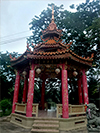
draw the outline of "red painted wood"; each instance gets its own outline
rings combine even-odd
[[[86,92],[87,95],[86,102],[88,105],[89,103],[88,91],[87,78],[85,74],[85,80]]]
[[[82,79],[83,91],[84,104],[88,104],[89,103],[88,96],[88,92],[87,83],[87,79],[85,73],[85,69],[83,69],[82,72]]]
[[[63,66],[62,73],[62,108],[63,106],[62,111],[63,118],[69,118],[69,114],[68,103],[69,105],[68,98],[68,87],[67,74],[67,70],[63,70],[64,68]]]
[[[32,117],[32,106],[33,102],[34,90],[34,81],[35,75],[34,66],[33,63],[30,71],[29,74],[29,84],[28,93],[27,102],[26,113],[26,117]]]
[[[17,73],[15,82],[15,86],[13,99],[12,112],[13,113],[15,113],[15,109],[16,105],[15,103],[17,103],[18,99],[19,90],[20,82],[20,75],[18,70]]]
[[[22,102],[25,103],[26,103],[27,92],[28,86],[28,78],[26,77],[24,82],[23,95]]]
[[[41,99],[41,103],[43,111],[44,109],[44,105],[45,101],[44,101],[45,89],[45,80],[43,78],[42,86]]]
[[[78,90],[79,100],[79,104],[82,104],[83,103],[82,90],[81,84],[82,82],[82,78],[80,77],[78,77]]]

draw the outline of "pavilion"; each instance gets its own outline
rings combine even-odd
[[[41,99],[42,109],[44,109],[44,105],[45,103],[44,99],[45,93],[45,82],[47,78],[57,78],[61,80],[62,86],[62,118],[67,119],[69,119],[69,110],[68,89],[68,78],[70,78],[74,76],[76,76],[78,80],[78,87],[79,105],[84,104],[82,105],[87,104],[89,103],[88,92],[87,84],[86,71],[92,66],[93,58],[93,54],[89,57],[85,58],[80,56],[76,54],[70,50],[70,46],[72,43],[67,44],[61,40],[62,32],[62,30],[57,29],[57,27],[54,21],[54,10],[52,10],[52,18],[51,22],[47,28],[48,29],[43,30],[41,38],[43,42],[36,45],[35,46],[32,42],[30,49],[30,44],[27,44],[27,48],[25,52],[19,57],[17,58],[12,58],[11,56],[11,64],[16,70],[16,76],[14,94],[13,99],[12,114],[16,114],[16,106],[17,106],[20,84],[21,75],[22,77],[24,74],[24,84],[22,102],[24,106],[25,103],[25,113],[26,117],[32,117],[33,106],[34,102],[34,79],[39,77],[39,78],[43,80],[42,84],[42,88]],[[20,111],[20,106],[19,109]]]

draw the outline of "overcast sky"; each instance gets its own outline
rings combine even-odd
[[[80,3],[85,2],[85,0],[50,0],[40,0],[42,1],[36,0],[19,0],[21,1],[15,0],[1,0],[0,6],[0,19],[1,21],[0,26],[1,38],[0,43],[1,45],[0,50],[4,52],[8,51],[9,52],[16,52],[21,53],[25,52],[26,48],[26,37],[31,35],[31,33],[29,29],[29,23],[31,20],[35,15],[39,15],[41,12],[42,11],[47,8],[48,4],[54,3],[55,4],[58,6],[60,6],[62,4],[64,5],[64,9],[71,11],[69,7],[72,4],[78,5]],[[17,40],[21,38],[25,38],[20,40]]]

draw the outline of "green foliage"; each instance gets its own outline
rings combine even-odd
[[[100,57],[100,18],[95,18],[91,26],[86,29],[89,42],[92,44],[91,46],[93,50],[93,47],[95,47],[95,54],[94,59],[95,69],[96,67],[99,71],[100,69],[100,59],[99,61]],[[100,70],[99,73],[100,75]],[[99,12],[100,14],[100,11]]]
[[[78,94],[78,89],[77,82],[77,78],[74,78],[73,76],[73,78],[69,80],[68,85],[69,83],[69,103],[72,104],[78,104],[79,99],[77,98],[79,97]]]
[[[15,78],[15,74],[14,70],[11,66],[11,62],[10,61],[11,59],[9,58],[9,54],[11,54],[13,58],[14,57],[18,57],[19,55],[19,54],[14,52],[12,53],[7,52],[5,53],[0,52],[0,82],[1,80],[0,84],[0,88],[1,86],[0,91],[1,93],[0,98],[1,102],[0,103],[0,110],[4,111],[2,112],[0,112],[0,116],[7,115],[9,115],[11,112],[12,104],[13,96],[14,88]]]
[[[3,112],[4,114],[6,110],[11,108],[11,103],[8,99],[4,99],[2,100],[1,100],[0,104],[0,108]]]
[[[50,102],[61,103],[62,99],[61,101],[61,81],[59,79],[55,78],[56,79],[48,79],[46,80],[45,89],[46,89],[45,96],[45,100],[46,102]]]
[[[1,92],[2,96],[1,94],[0,97],[1,101],[4,97],[11,99],[12,99],[13,92],[14,88],[15,76],[14,68],[11,67],[11,63],[10,60],[11,60],[9,56],[10,53],[12,56],[13,57],[18,57],[19,55],[19,54],[14,52],[12,53],[7,52],[5,53],[0,52],[0,77],[1,83],[0,81]]]
[[[46,79],[45,86],[45,102],[50,102],[61,103],[61,81],[58,79]],[[39,79],[35,79],[36,83],[35,81],[34,88],[34,103],[39,103],[41,101],[41,97],[42,83],[43,81]]]
[[[34,85],[34,103],[39,103],[41,100],[41,94],[42,82],[40,79],[37,79]]]

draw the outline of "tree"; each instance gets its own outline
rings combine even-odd
[[[46,102],[50,102],[61,103],[61,81],[59,79],[55,78],[54,79],[50,78],[46,80],[46,86],[45,84],[46,91],[45,95],[46,94],[45,98]]]
[[[34,91],[34,103],[39,103],[41,100],[41,92],[42,84],[42,80],[38,78],[35,78]]]
[[[55,23],[56,23],[58,28],[63,30],[62,34],[63,34],[62,40],[68,43],[73,40],[73,45],[72,43],[71,48],[74,52],[83,57],[90,57],[93,52],[94,54],[94,60],[93,64],[94,66],[89,70],[88,79],[89,82],[93,83],[89,75],[96,76],[92,79],[96,79],[97,83],[98,84],[99,80],[98,72],[100,75],[100,64],[99,66],[100,60],[99,61],[100,55],[100,14],[100,1],[98,0],[93,0],[91,3],[90,0],[86,0],[86,2],[76,6],[73,4],[69,7],[73,8],[71,9],[76,8],[77,10],[77,12],[73,13],[63,9],[63,5],[59,6],[54,5],[55,14],[54,12],[55,18]],[[31,36],[27,39],[28,43],[34,42],[36,44],[40,42],[42,42],[41,41],[40,37],[42,33],[41,30],[45,30],[51,21],[51,10],[52,4],[49,4],[47,8],[47,10],[43,10],[39,16],[35,16],[32,20],[29,25],[31,26],[30,29],[31,30],[32,30],[33,35]],[[93,88],[91,84],[91,87],[89,93],[91,93]],[[98,79],[94,78],[98,75]],[[98,85],[95,84],[97,87]]]
[[[19,55],[19,54],[14,52],[12,53],[7,52],[5,53],[0,52],[0,69],[1,67],[0,78],[1,82],[0,83],[1,89],[0,87],[1,91],[1,94],[3,95],[0,95],[1,97],[0,98],[1,100],[5,98],[11,98],[13,93],[14,87],[15,78],[15,74],[14,70],[11,66],[11,64],[10,60],[11,60],[9,56],[10,53],[12,56],[13,57],[18,57]]]
[[[63,9],[63,5],[62,5],[59,7],[55,5],[54,7],[55,11],[55,23],[56,23],[58,28],[63,30],[63,35],[62,39],[67,43],[68,43],[73,40],[73,44],[71,45],[71,49],[76,53],[81,56],[85,56],[86,57],[91,56],[92,53],[95,53],[94,58],[96,58],[97,54],[96,54],[98,46],[95,50],[97,43],[93,42],[96,37],[96,35],[94,34],[93,33],[90,39],[90,30],[97,22],[97,21],[95,22],[96,19],[98,19],[98,26],[95,26],[98,28],[95,28],[98,29],[99,25],[100,22],[98,18],[99,18],[100,8],[100,4],[99,0],[93,1],[91,2],[88,0],[84,3],[83,3],[76,7],[74,5],[70,6],[72,9],[73,7],[77,9],[77,12],[73,13]],[[32,41],[36,44],[42,41],[40,37],[42,33],[41,30],[45,30],[51,21],[51,12],[52,4],[49,4],[47,8],[47,10],[43,10],[39,16],[35,16],[29,24],[30,26],[31,24],[30,30],[32,30],[33,34],[32,36],[31,36],[27,39],[28,43],[32,42]],[[98,36],[99,30],[97,33]],[[100,43],[100,40],[96,39],[99,41]],[[96,33],[96,30],[95,30],[95,34]]]

